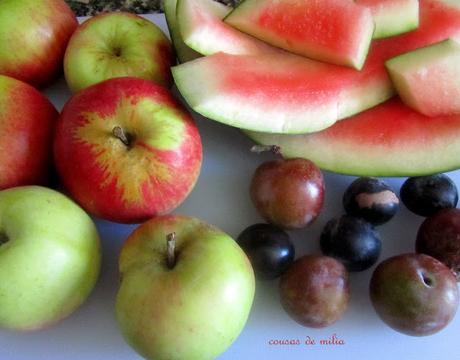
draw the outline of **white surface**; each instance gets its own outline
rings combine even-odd
[[[328,328],[317,330],[302,327],[291,320],[280,306],[277,291],[277,281],[257,283],[256,298],[246,327],[235,343],[218,360],[269,359],[337,359],[346,357],[352,359],[460,359],[458,336],[460,332],[460,315],[443,331],[430,337],[414,338],[394,332],[381,322],[374,312],[368,298],[368,282],[373,268],[364,272],[351,274],[351,303],[343,319]],[[32,333],[14,333],[0,330],[0,360],[130,360],[141,358],[125,344],[118,330],[114,317],[114,302],[118,284],[117,257],[123,241],[135,227],[97,221],[103,247],[103,260],[101,277],[94,291],[82,308],[53,328]],[[260,163],[273,157],[266,155],[260,156],[249,153],[251,142],[237,130],[197,117],[204,146],[204,162],[200,178],[193,192],[181,207],[174,212],[195,216],[218,226],[235,237],[247,226],[262,221],[253,208],[248,195],[248,185],[253,172]],[[326,195],[325,208],[316,223],[308,229],[291,232],[298,256],[308,253],[319,253],[319,234],[326,221],[342,213],[341,195],[353,178],[334,174],[326,174]],[[399,253],[413,251],[415,236],[422,219],[403,208],[393,220],[379,228],[383,244],[383,250],[380,260]],[[60,110],[70,94],[63,81],[46,92]],[[345,345],[319,345],[320,339],[327,339],[334,334],[344,341]],[[269,340],[299,339],[302,345],[269,345]],[[151,19],[166,29],[162,15],[152,15]],[[398,191],[403,179],[389,179],[390,184]],[[316,340],[317,344],[308,346],[303,344],[307,336]],[[460,172],[451,172],[451,175],[460,186]]]

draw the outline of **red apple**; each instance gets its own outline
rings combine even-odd
[[[7,75],[26,82],[36,86],[44,86],[49,84],[61,73],[64,54],[68,41],[78,25],[75,15],[64,0],[2,0],[0,4],[0,74]]]
[[[0,99],[0,134],[0,152],[1,156],[0,167],[0,189],[4,189],[22,185],[43,184],[47,181],[52,159],[52,141],[54,129],[58,116],[56,109],[41,93],[31,86],[21,81],[6,76],[0,75],[0,90],[2,95]]]
[[[54,146],[56,167],[64,185],[76,201],[91,214],[113,221],[125,223],[141,222],[153,216],[169,213],[182,202],[192,189],[198,177],[202,160],[202,147],[199,132],[193,120],[185,108],[174,99],[168,90],[149,81],[137,78],[126,77],[108,80],[84,89],[71,98],[65,106],[58,122]]]

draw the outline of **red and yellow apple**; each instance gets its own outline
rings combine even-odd
[[[91,214],[116,222],[127,223],[141,222],[153,216],[169,213],[182,202],[193,188],[200,171],[202,159],[202,148],[200,135],[194,121],[182,105],[176,101],[165,88],[143,79],[126,77],[111,79],[82,90],[70,99],[62,111],[57,127],[54,146],[55,162],[63,184],[77,202]]]
[[[0,134],[0,151],[1,155],[0,168],[0,190],[21,185],[43,184],[47,182],[52,160],[52,142],[54,129],[58,118],[58,114],[52,103],[37,90],[24,82],[9,77],[0,75],[0,91],[2,95],[0,99]]]
[[[72,37],[67,48],[64,60],[64,70],[67,83],[71,90],[75,92],[89,86],[111,78],[126,76],[131,76],[153,81],[167,87],[172,86],[172,78],[170,67],[174,65],[175,59],[171,43],[161,29],[148,20],[134,14],[119,12],[114,12],[96,16],[84,22],[77,30]]]
[[[120,254],[119,265],[121,277],[120,288],[117,295],[116,310],[118,323],[127,342],[145,358],[155,360],[210,360],[215,358],[229,347],[238,336],[244,327],[252,305],[255,288],[254,272],[246,255],[232,238],[219,229],[193,217],[167,215],[152,219],[138,227],[129,237],[125,243]]]
[[[62,63],[68,41],[78,25],[76,17],[64,0],[1,0],[0,5],[0,74],[7,75],[39,87],[49,85],[62,71]]]

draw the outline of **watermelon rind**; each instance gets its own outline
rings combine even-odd
[[[348,175],[361,176],[401,177],[426,175],[449,171],[460,168],[460,115],[456,115],[431,118],[414,111],[402,103],[397,97],[349,119],[342,121],[323,131],[312,134],[294,135],[284,135],[245,131],[243,132],[258,144],[279,146],[282,154],[285,158],[306,158],[316,163],[321,169]]]
[[[231,54],[251,54],[281,51],[251,36],[241,32],[222,21],[222,20],[232,9],[213,0],[178,0],[177,5],[177,17],[182,38],[185,44],[199,53],[205,55],[210,55],[219,52],[223,52]]]
[[[188,61],[193,60],[201,56],[201,54],[192,49],[184,43],[180,34],[179,25],[177,22],[176,13],[177,0],[164,0],[164,11],[167,24],[170,36],[178,59],[181,64]]]
[[[379,39],[394,36],[417,29],[419,25],[419,0],[381,0],[381,4],[373,3],[371,8],[372,14],[375,24],[375,30],[373,35],[373,39]],[[356,2],[365,6],[369,2],[365,0],[357,1]]]
[[[436,116],[444,114],[456,113],[460,113],[460,44],[452,39],[448,39],[443,41],[400,55],[386,61],[385,64],[394,85],[399,95],[406,104],[416,110],[428,116]]]

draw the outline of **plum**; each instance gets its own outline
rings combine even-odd
[[[350,215],[362,218],[374,225],[380,225],[390,220],[397,212],[399,208],[399,199],[391,187],[387,183],[380,179],[373,177],[361,177],[352,182],[345,192],[342,200],[345,211]]]
[[[385,323],[395,330],[408,335],[417,336],[423,336],[432,334],[441,330],[454,318],[459,302],[459,294],[456,280],[450,269],[433,257],[423,254],[404,254],[392,257],[384,261],[377,266],[370,281],[370,298],[376,312]]]
[[[280,228],[270,224],[254,224],[245,229],[237,238],[237,242],[246,253],[254,269],[257,278],[267,280],[274,279],[280,276],[292,263],[295,257],[295,249],[288,234]]]
[[[442,210],[427,218],[421,225],[417,233],[416,246],[416,252],[423,253],[429,255],[439,260],[449,267],[456,277],[460,282],[460,209],[453,208]]]
[[[343,264],[331,257],[318,255],[306,255],[295,261],[281,277],[279,285],[281,304],[290,317],[303,326],[318,328],[328,326],[340,319],[347,308],[349,299],[349,291],[348,274],[346,269]]]
[[[323,206],[325,189],[323,175],[319,168],[310,160],[298,158],[268,161],[260,165],[256,170],[253,176],[250,187],[250,195],[253,203],[260,214],[265,220],[280,227],[288,229],[302,228],[312,223],[318,216]]]

